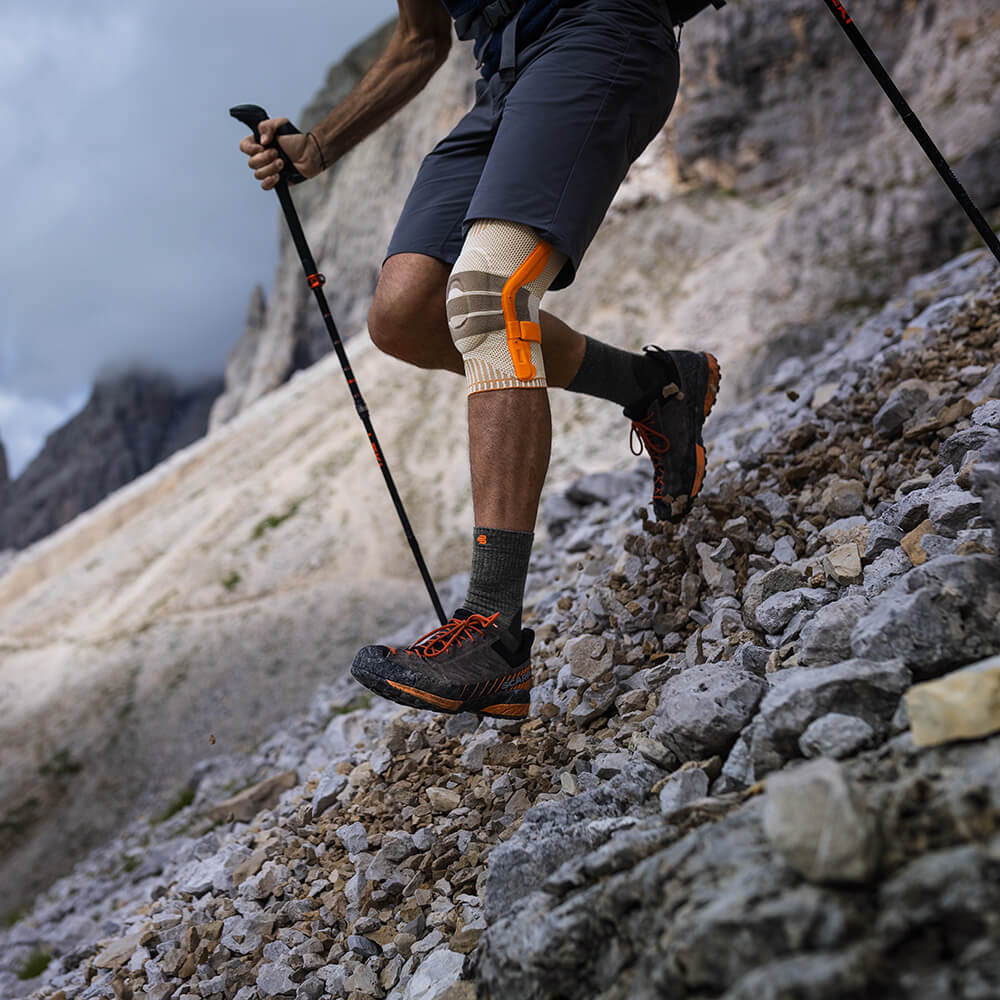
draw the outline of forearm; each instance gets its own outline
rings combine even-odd
[[[322,148],[325,163],[332,164],[388,120],[422,89],[446,59],[451,37],[414,37],[400,25],[385,51],[345,100],[332,109],[322,121],[311,130]]]

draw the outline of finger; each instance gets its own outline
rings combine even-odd
[[[273,142],[276,131],[282,125],[288,122],[287,117],[281,117],[277,118],[264,120],[258,127],[258,131],[262,145],[267,146]]]
[[[264,180],[272,177],[277,178],[284,166],[283,160],[275,159],[266,165],[256,170],[254,174],[255,178],[259,180]]]
[[[258,147],[258,152],[249,158],[248,165],[251,169],[256,170],[266,166],[280,157],[278,150],[272,148],[266,149]]]

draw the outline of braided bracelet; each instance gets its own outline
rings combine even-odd
[[[321,145],[319,143],[315,135],[310,131],[306,134],[312,139],[316,146],[319,156],[321,164],[321,171],[327,169],[327,164],[324,157]]]

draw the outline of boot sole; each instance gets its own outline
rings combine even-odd
[[[522,719],[528,717],[530,706],[531,670],[530,666],[498,678],[491,682],[472,686],[461,699],[450,698],[409,685],[394,681],[369,671],[357,664],[352,667],[351,673],[357,681],[381,697],[405,706],[447,714],[469,712],[484,716],[511,719]]]
[[[700,492],[703,485],[707,464],[706,451],[702,442],[698,441],[695,447],[695,456],[696,470],[692,488],[681,511],[668,513],[665,519],[670,523],[678,524],[690,513],[695,499]],[[706,386],[703,407],[702,425],[709,416],[715,404],[721,383],[721,368],[716,357],[708,352],[702,352],[701,356],[707,366]],[[698,437],[701,437],[701,427],[698,426]]]

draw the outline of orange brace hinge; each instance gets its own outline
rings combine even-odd
[[[550,244],[540,241],[533,251],[505,284],[501,298],[509,351],[517,378],[522,381],[532,381],[538,372],[531,360],[530,342],[541,343],[541,328],[538,323],[520,320],[517,315],[516,300],[517,293],[526,285],[539,278],[547,266],[552,250]]]

